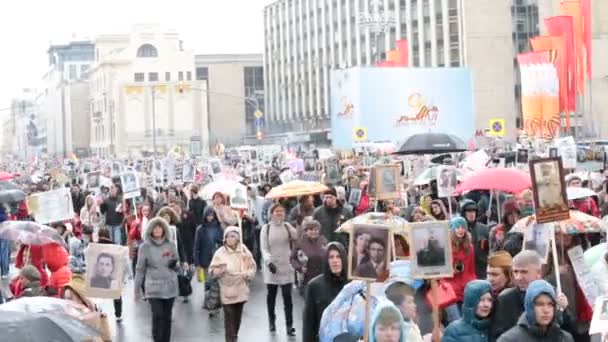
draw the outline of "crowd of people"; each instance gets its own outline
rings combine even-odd
[[[358,266],[374,258],[370,236],[355,236],[356,246],[350,252],[348,234],[337,232],[337,228],[353,217],[374,211],[384,213],[388,217],[399,216],[410,222],[449,221],[450,239],[454,276],[439,279],[438,284],[450,294],[449,303],[440,305],[440,317],[434,317],[429,297],[432,281],[400,281],[392,274],[373,274],[387,286],[372,312],[368,327],[358,327],[369,332],[369,341],[385,342],[418,341],[559,341],[590,341],[589,328],[593,309],[587,301],[575,276],[568,254],[548,255],[558,259],[559,271],[534,251],[524,248],[524,235],[510,230],[519,219],[533,212],[530,190],[493,201],[487,191],[472,191],[459,198],[438,198],[436,181],[422,186],[406,187],[407,204],[399,200],[374,201],[367,192],[368,174],[360,171],[345,173],[342,181],[328,186],[328,190],[320,194],[268,199],[264,195],[280,184],[279,169],[267,171],[263,184],[252,184],[246,176],[242,182],[247,190],[247,209],[232,209],[230,197],[218,190],[208,199],[201,197],[202,181],[196,181],[142,189],[139,197],[127,200],[123,196],[119,177],[94,192],[75,179],[70,182],[74,219],[53,223],[66,244],[19,245],[15,265],[19,272],[10,282],[11,295],[5,295],[3,300],[28,296],[53,296],[69,299],[93,307],[82,289],[86,248],[91,243],[125,245],[125,271],[120,280],[126,283],[131,276],[136,301],[146,300],[152,310],[152,337],[155,342],[171,341],[173,303],[181,296],[185,302],[190,295],[205,296],[204,309],[208,310],[210,319],[217,317],[222,308],[226,341],[237,341],[244,309],[250,294],[250,285],[259,272],[266,287],[266,306],[269,332],[277,334],[276,296],[281,293],[285,318],[284,335],[296,337],[296,327],[302,326],[301,338],[305,342],[324,341],[324,316],[331,316],[331,309],[346,288],[353,285],[348,276],[349,255]],[[558,250],[567,250],[575,246],[589,248],[606,240],[603,234],[564,235],[556,239]],[[608,207],[605,182],[597,198],[587,198],[570,203],[572,208],[599,217]],[[0,207],[0,220],[32,220],[24,201]],[[608,248],[594,274],[595,285],[605,296],[608,285]],[[3,279],[9,275],[10,241],[0,239],[0,262]],[[333,341],[357,341],[363,338],[359,330],[342,329],[332,335]],[[294,322],[294,288],[304,297],[303,322]],[[122,320],[122,298],[114,299],[114,316],[118,323]],[[51,185],[42,183],[28,185],[28,193],[50,190]],[[205,281],[204,293],[193,293],[190,280]],[[361,195],[356,203],[348,203],[352,189],[360,189]],[[397,255],[410,256],[409,246],[404,241]],[[579,177],[570,177],[569,186],[585,186]],[[114,261],[100,260],[96,263],[110,269]],[[561,278],[561,292],[556,291],[556,273]],[[108,280],[99,278],[99,285]]]

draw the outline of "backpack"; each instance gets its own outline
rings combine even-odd
[[[288,235],[289,245],[290,251],[293,250],[293,244],[294,240],[292,236],[291,235],[289,228],[285,222],[283,222],[282,226],[284,227]],[[269,224],[266,224],[266,242],[269,250],[270,250],[269,237],[269,230],[270,232]]]

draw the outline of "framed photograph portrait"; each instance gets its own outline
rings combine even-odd
[[[411,229],[410,237],[412,249],[411,254],[412,277],[415,279],[428,279],[449,277],[453,276],[453,268],[450,238],[450,230],[448,221],[435,221],[431,222],[414,223],[410,225]]]
[[[159,187],[163,185],[164,179],[164,166],[163,162],[159,160],[155,160],[153,164],[154,164],[153,170],[154,186]]]
[[[229,195],[231,208],[246,209],[248,208],[247,197],[247,191],[245,186],[240,186],[232,189]]]
[[[604,334],[608,333],[608,295],[603,295],[605,296],[597,297],[593,306],[593,313],[592,320],[590,326],[589,333],[590,335],[599,334]]]
[[[212,159],[210,162],[210,166],[211,172],[212,175],[216,175],[222,172],[222,166],[220,160],[216,159]]]
[[[359,205],[362,193],[361,189],[353,188],[351,188],[349,196],[348,203],[354,206],[358,206]]]
[[[341,178],[341,174],[340,169],[338,163],[338,161],[333,159],[325,162],[325,167],[326,181],[332,184],[336,184],[340,183]]]
[[[87,175],[86,179],[87,183],[87,187],[90,189],[95,189],[100,187],[100,177],[101,175],[99,171],[94,171],[96,172],[89,172]]]
[[[562,160],[559,156],[552,158],[543,158],[530,161],[530,172],[532,180],[536,218],[536,223],[544,223],[564,220],[569,218],[569,209],[567,199]]]
[[[139,196],[140,191],[139,180],[135,172],[126,172],[120,175],[121,183],[123,193],[123,197],[126,199],[135,197]]]
[[[559,151],[557,147],[553,147],[549,148],[549,153],[548,151],[549,157],[553,158],[554,157],[558,157],[559,155]]]
[[[354,225],[353,229],[350,235],[348,263],[348,273],[349,279],[356,279],[374,282],[388,271],[391,255],[390,247],[392,240],[390,237],[390,231],[388,226],[380,225],[364,224],[366,225]]]
[[[411,240],[409,234],[404,232],[399,234],[393,234],[393,245],[394,255],[396,260],[410,260],[411,253],[410,252],[410,242]]]
[[[524,237],[524,250],[533,250],[537,252],[541,257],[545,265],[547,262],[550,246],[551,236],[552,230],[550,226],[546,224],[531,224],[526,230]]]
[[[437,169],[437,183],[438,197],[443,198],[447,198],[452,196],[458,183],[456,168],[452,166],[438,166]]]
[[[399,165],[395,164],[390,164],[386,165],[379,165],[375,167],[376,189],[377,194],[376,199],[380,200],[399,199],[400,197],[400,172]]]
[[[516,163],[519,164],[528,164],[529,160],[529,150],[527,149],[517,149],[516,156]]]
[[[195,178],[195,170],[196,172],[195,165],[192,163],[187,162],[183,164],[182,175],[182,181],[185,182],[194,182]]]
[[[86,293],[87,297],[118,299],[121,295],[124,282],[123,279],[127,265],[125,264],[128,259],[128,252],[127,247],[111,244],[107,244],[89,243],[85,257],[87,267],[85,275]]]

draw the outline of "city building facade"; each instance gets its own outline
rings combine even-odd
[[[89,101],[91,117],[91,145],[94,155],[102,157],[114,156],[145,155],[152,153],[165,153],[177,147],[188,151],[193,141],[198,141],[201,151],[190,151],[196,154],[207,154],[209,150],[209,137],[206,89],[206,81],[195,80],[194,56],[192,52],[184,49],[177,33],[165,30],[159,24],[137,24],[129,35],[102,35],[95,39],[95,63],[90,72],[90,83],[91,91]]]
[[[87,102],[89,89],[87,76],[94,59],[94,46],[92,42],[85,40],[81,41],[74,41],[64,45],[51,45],[48,51],[49,63],[49,69],[42,78],[42,87],[36,97],[37,106],[42,117],[46,118],[46,130],[47,134],[46,147],[48,155],[56,157],[67,157],[73,154],[83,157],[89,156],[90,149],[89,112]]]
[[[331,70],[357,66],[370,67],[386,57],[386,51],[394,49],[396,40],[406,40],[409,53],[409,67],[470,67],[473,72],[477,129],[487,128],[491,118],[505,118],[508,132],[515,132],[515,118],[513,57],[510,0],[487,1],[482,0],[282,0],[269,5],[264,11],[265,35],[265,76],[267,129],[270,134],[296,131],[291,136],[302,134],[311,141],[322,139],[329,129],[330,103],[329,75]],[[382,13],[391,19],[373,28],[361,26],[361,18],[377,19]]]
[[[259,110],[263,115],[265,111],[264,100],[264,85],[263,58],[262,54],[224,54],[220,55],[195,55],[196,81],[206,81],[208,85],[208,91],[203,94],[207,96],[209,117],[209,131],[211,144],[221,143],[225,145],[239,145],[247,141],[254,140],[259,126],[264,121],[264,116],[256,121],[255,112]]]
[[[21,90],[20,94],[12,99],[10,110],[3,123],[2,132],[2,152],[6,155],[12,155],[23,160],[28,160],[46,152],[46,131],[45,118],[41,117],[37,101],[36,90],[27,88]]]

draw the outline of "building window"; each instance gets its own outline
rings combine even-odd
[[[149,73],[148,74],[148,81],[153,82],[158,82],[158,73],[156,72],[151,72]]]
[[[144,82],[145,80],[145,74],[143,73],[135,73],[134,76],[134,81],[137,82]]]
[[[197,67],[196,70],[196,80],[208,80],[208,68],[206,67]]]
[[[186,76],[187,81],[191,81],[192,79],[192,75],[191,71],[187,71]]]
[[[178,81],[183,81],[184,79],[184,75],[182,71],[179,71],[178,74]]]
[[[140,46],[138,50],[137,51],[137,57],[147,58],[152,57],[158,57],[158,53],[156,48],[153,45],[149,44],[145,44],[141,46]]]
[[[81,72],[81,76],[82,78],[82,74],[86,73],[89,70],[90,66],[89,64],[84,64],[80,66]]]
[[[171,73],[169,72],[165,72],[165,81],[169,82],[171,79]]]
[[[69,76],[68,74],[69,80],[73,80],[77,78],[77,66],[75,65],[69,65]]]

